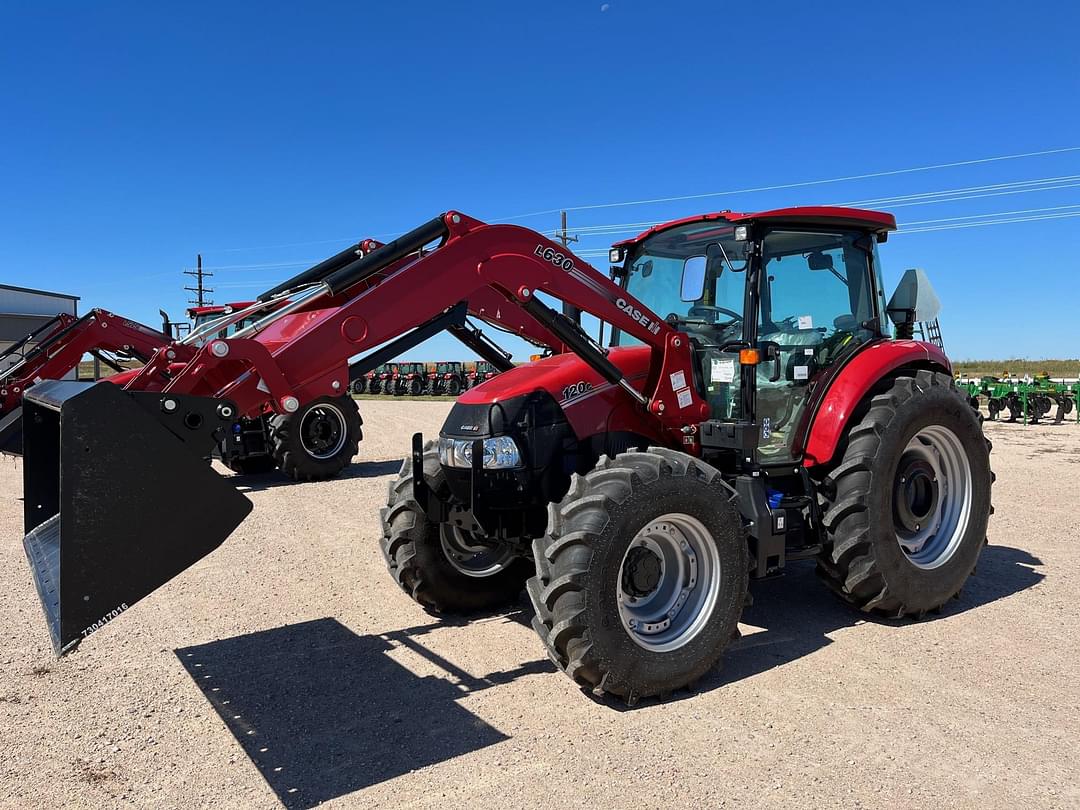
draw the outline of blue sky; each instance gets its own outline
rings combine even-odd
[[[160,306],[178,315],[186,305],[182,272],[201,250],[221,302],[247,297],[364,235],[393,236],[451,207],[490,220],[569,207],[747,189],[1080,146],[1080,51],[1057,34],[1078,29],[1080,8],[1074,4],[730,3],[584,0],[580,2],[206,3],[5,3],[0,14],[5,43],[0,64],[0,281],[77,293],[84,301],[154,324]],[[889,287],[909,265],[927,269],[944,304],[941,326],[954,358],[1080,356],[1075,323],[1080,222],[1080,199],[1080,150],[842,182],[642,205],[570,210],[570,228],[658,221],[703,211],[910,197],[878,206],[923,229],[978,222],[983,214],[1027,222],[900,233],[882,249]],[[457,341],[440,336],[408,359],[467,358]],[[552,213],[513,220],[543,230],[558,224]],[[582,251],[602,249],[620,233],[584,237]],[[932,205],[914,195],[994,185],[998,189],[940,195]]]

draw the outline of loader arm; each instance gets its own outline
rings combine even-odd
[[[692,385],[692,357],[688,339],[602,274],[558,244],[529,229],[512,225],[490,225],[453,211],[325,276],[312,296],[253,335],[209,341],[184,368],[162,384],[162,392],[227,399],[236,403],[241,414],[252,416],[268,408],[284,413],[318,397],[339,395],[349,380],[348,358],[369,351],[438,316],[462,300],[483,320],[519,325],[555,348],[568,348],[610,382],[620,386],[684,445],[687,428],[707,417],[708,409]],[[578,326],[539,300],[537,293],[550,295],[612,324],[653,349],[653,363],[644,390],[636,390]],[[130,390],[146,390],[147,380],[164,369],[148,364],[144,374],[127,384]],[[439,246],[419,256],[416,252],[421,243],[442,239]],[[407,320],[402,317],[401,301],[410,301]]]
[[[0,452],[18,454],[21,450],[21,402],[26,390],[40,381],[61,379],[75,369],[85,354],[99,355],[103,352],[122,354],[146,362],[160,349],[170,345],[170,339],[163,334],[136,322],[101,309],[93,309],[79,319],[68,316],[58,316],[44,337],[39,336],[35,347],[23,355],[22,360],[0,375]],[[195,352],[194,348],[172,345],[170,351],[174,362],[190,358]]]

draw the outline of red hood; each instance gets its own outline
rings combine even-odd
[[[625,391],[605,380],[573,353],[564,353],[521,365],[487,380],[459,396],[457,401],[464,405],[482,405],[495,403],[524,395],[540,389],[547,391],[560,405],[576,435],[581,438],[612,431],[627,431],[653,438],[657,425]],[[644,390],[650,366],[651,349],[645,345],[610,349],[609,360],[621,369],[631,385],[640,390]]]

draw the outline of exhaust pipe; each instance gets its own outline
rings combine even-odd
[[[225,400],[155,392],[129,392],[107,382],[42,381],[24,394],[24,546],[56,656],[72,651],[85,638],[219,546],[250,512],[252,503],[210,468],[209,458],[219,438],[235,420],[236,406]]]

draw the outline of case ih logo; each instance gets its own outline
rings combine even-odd
[[[658,323],[653,322],[650,318],[624,299],[620,298],[616,301],[616,305],[634,320],[646,327],[651,334],[655,335],[659,333],[660,327]]]
[[[565,256],[561,253],[551,247],[547,247],[542,244],[538,244],[533,254],[568,272],[572,271],[575,267],[573,260]]]

